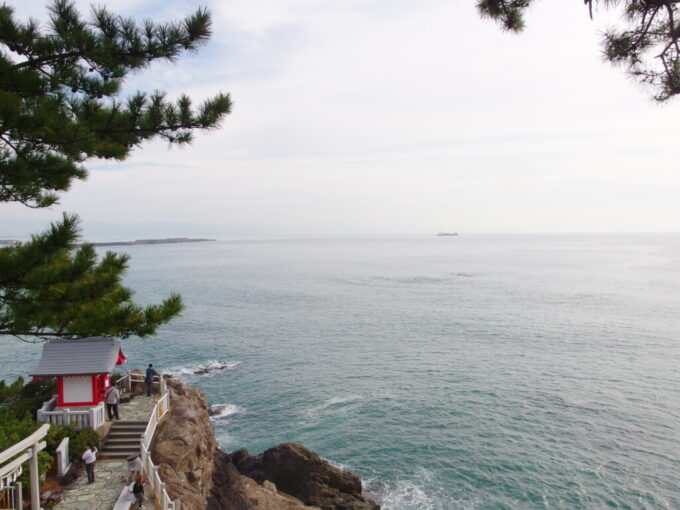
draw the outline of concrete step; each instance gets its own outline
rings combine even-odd
[[[141,427],[115,427],[115,426],[110,428],[110,432],[113,433],[142,433],[146,430],[146,426]]]
[[[100,452],[98,455],[98,460],[123,460],[130,456],[134,454],[139,455],[139,450],[128,452]]]
[[[104,444],[104,447],[111,446],[140,446],[140,438],[121,439],[115,438],[107,438]]]
[[[148,422],[142,421],[118,421],[120,420],[112,422],[112,428],[146,428]]]
[[[111,445],[105,444],[100,451],[104,453],[122,452],[137,451],[140,449],[139,445]]]
[[[105,441],[97,456],[101,459],[112,460],[120,460],[125,459],[131,455],[139,455],[140,449],[140,440],[146,429],[148,424],[146,421],[120,421],[118,420],[113,422]]]
[[[143,432],[111,432],[107,435],[107,439],[128,439],[132,440],[135,439],[139,439],[143,434]]]

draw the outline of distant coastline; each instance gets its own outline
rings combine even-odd
[[[190,238],[183,237],[179,238],[149,239],[143,239],[132,241],[104,242],[89,243],[95,246],[123,246],[136,245],[159,244],[191,243],[198,242],[207,242],[216,241],[216,239],[198,238]]]

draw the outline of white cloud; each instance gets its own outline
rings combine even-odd
[[[673,127],[675,104],[658,107],[619,71],[601,62],[598,43],[603,22],[590,22],[585,8],[577,3],[540,4],[529,14],[527,31],[521,35],[505,34],[489,21],[482,21],[469,1],[433,0],[417,3],[370,0],[342,2],[257,0],[213,2],[215,39],[198,56],[181,59],[177,65],[159,65],[129,81],[131,88],[185,91],[199,100],[219,91],[231,92],[236,106],[221,131],[199,135],[191,148],[168,151],[163,143],[149,144],[122,166],[94,164],[91,178],[63,196],[62,205],[93,221],[197,223],[237,228],[246,225],[272,232],[424,232],[447,228],[465,231],[517,231],[678,230],[673,219],[680,217],[678,156]],[[185,14],[196,7],[185,2],[145,3],[128,0],[119,6],[129,14],[142,16],[156,8],[160,20]],[[12,207],[4,209],[15,217],[43,214]]]

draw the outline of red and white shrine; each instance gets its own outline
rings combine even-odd
[[[71,407],[98,406],[104,399],[105,390],[112,384],[110,378],[115,366],[121,365],[127,360],[122,352],[119,339],[108,337],[90,337],[79,339],[51,339],[44,344],[42,356],[38,365],[32,375],[34,379],[41,378],[57,378],[57,390],[56,407]]]

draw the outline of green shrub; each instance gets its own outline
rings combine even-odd
[[[25,384],[23,377],[18,377],[16,381],[8,385],[3,381],[0,381],[0,407],[12,409],[17,417],[21,418],[27,414],[31,414],[35,418],[37,411],[45,401],[49,400],[55,392],[55,379],[39,379]]]
[[[27,437],[39,428],[39,424],[34,421],[30,415],[26,415],[20,418],[16,414],[11,408],[3,407],[0,410],[0,451],[3,451],[11,446]]]
[[[56,454],[56,449],[65,437],[69,437],[69,456],[71,460],[79,460],[86,447],[87,443],[99,447],[100,438],[98,434],[95,430],[88,428],[81,430],[76,430],[72,423],[68,426],[62,426],[52,425],[46,437],[47,445],[47,451]]]
[[[16,381],[15,381],[9,385],[3,380],[0,381],[0,403],[3,404],[10,398],[19,395],[23,389],[24,385],[24,381],[23,377],[18,377]]]
[[[26,438],[38,429],[42,425],[35,421],[29,412],[18,418],[13,409],[4,406],[0,410],[0,451],[3,451],[18,442]],[[47,472],[53,463],[53,457],[48,451],[41,451],[38,455],[38,464],[40,479],[43,480]],[[30,471],[27,468],[19,479],[25,487],[30,487]]]
[[[0,452],[27,437],[38,429],[42,424],[35,420],[36,413],[45,401],[49,400],[54,392],[54,380],[48,379],[41,379],[27,383],[20,377],[9,385],[0,380]],[[67,426],[51,425],[45,438],[47,445],[44,451],[39,452],[38,461],[40,479],[43,480],[47,472],[53,464],[56,457],[56,449],[65,437],[69,437],[69,454],[70,460],[79,460],[88,443],[99,447],[100,438],[97,432],[90,428],[77,431],[72,423]],[[25,469],[19,480],[23,483],[25,487],[30,488],[30,471]]]

